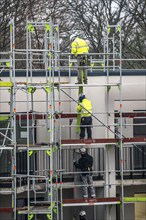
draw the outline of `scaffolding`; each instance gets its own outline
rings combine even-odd
[[[7,53],[7,59],[1,59],[1,72],[9,68],[9,80],[5,82],[0,81],[0,87],[1,91],[9,90],[9,99],[0,105],[9,105],[9,110],[5,113],[1,114],[1,121],[6,121],[7,127],[1,128],[0,134],[3,138],[0,148],[1,152],[0,156],[6,160],[8,153],[3,156],[3,152],[10,152],[11,161],[10,176],[4,176],[0,177],[2,183],[8,182],[12,185],[7,189],[1,189],[2,194],[11,194],[11,207],[1,207],[0,212],[8,213],[12,213],[12,219],[19,219],[19,216],[25,216],[21,219],[35,219],[64,220],[66,207],[73,207],[73,215],[72,219],[77,219],[78,212],[80,207],[86,207],[93,208],[92,219],[97,219],[97,206],[104,206],[106,211],[105,219],[111,219],[117,204],[120,208],[120,219],[125,220],[125,204],[137,202],[146,202],[146,197],[139,198],[125,197],[124,192],[124,161],[123,157],[126,146],[129,145],[138,148],[137,144],[144,144],[146,141],[145,137],[136,138],[123,136],[123,117],[144,117],[146,112],[138,113],[124,113],[122,91],[123,86],[122,77],[122,33],[120,25],[108,25],[105,29],[103,53],[89,54],[88,59],[91,65],[85,67],[92,72],[96,70],[104,72],[106,77],[102,83],[95,80],[95,84],[79,85],[72,83],[72,71],[77,71],[76,60],[71,58],[70,54],[61,54],[59,46],[59,25],[53,24],[51,19],[47,22],[35,22],[27,20],[26,27],[26,49],[17,48],[15,44],[15,27],[13,19],[10,23],[10,52]],[[100,92],[103,94],[103,100],[106,104],[105,109],[101,108],[101,112],[93,112],[94,127],[99,136],[93,135],[97,138],[82,140],[78,138],[79,126],[76,122],[77,115],[75,111],[72,111],[78,103],[77,99],[79,91],[89,92],[89,88],[93,90],[93,94]],[[79,179],[80,172],[74,169],[71,161],[79,159],[79,147],[84,146],[93,155],[97,154],[98,158],[102,157],[103,161],[99,163],[95,162],[95,171],[93,172],[94,186],[101,188],[100,198],[90,199],[81,199],[81,185]],[[110,105],[111,99],[110,93],[113,87],[114,87],[118,94],[118,99],[119,111],[115,114],[113,111],[113,106]],[[22,81],[17,81],[16,71],[21,62],[27,67]],[[119,148],[119,163],[120,169],[116,170],[115,165],[110,163],[109,159],[115,157],[115,148]],[[19,189],[27,201],[24,206],[19,207],[17,203]],[[119,76],[116,80],[110,79],[110,70],[119,71]],[[67,70],[68,73],[67,82],[61,81],[61,70]],[[116,177],[117,173],[120,180],[120,192],[118,198],[116,194],[116,185],[117,187]],[[43,69],[43,78],[36,80],[34,75]],[[26,166],[21,170],[18,166],[23,163],[22,159],[26,160]],[[21,130],[20,135],[20,142],[18,139],[18,126]],[[114,123],[114,117],[118,118],[119,123]],[[36,48],[36,41],[40,47]],[[68,189],[69,193],[65,190]]]

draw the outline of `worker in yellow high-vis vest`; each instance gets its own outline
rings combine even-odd
[[[92,139],[92,129],[91,131],[92,123],[92,104],[90,100],[86,99],[85,95],[84,94],[80,94],[79,99],[79,103],[77,107],[77,113],[81,114],[80,132],[80,139],[84,139],[85,137],[85,130],[87,130],[87,137],[88,139]]]
[[[82,39],[78,37],[75,38],[75,35],[71,35],[70,40],[72,41],[71,46],[71,54],[72,54],[77,58],[78,72],[78,79],[77,77],[78,82],[76,83],[81,84],[87,84],[87,56],[89,49],[89,41],[87,40]]]

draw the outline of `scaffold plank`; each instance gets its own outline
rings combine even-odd
[[[73,140],[69,139],[65,139],[61,141],[61,145],[63,146],[68,145],[74,145],[81,144],[79,145],[94,144],[107,144],[105,145],[112,144],[116,144],[120,143],[120,139],[110,138],[105,138],[101,139],[71,139]],[[122,143],[130,144],[137,143],[142,143],[146,142],[146,137],[135,138],[131,137],[133,138],[124,138],[122,139]]]
[[[8,116],[4,116],[0,115],[0,121],[6,121],[10,118]]]
[[[26,120],[28,118],[30,120],[35,119],[33,120],[38,120],[45,119],[49,116],[45,114],[29,113],[28,115],[26,114],[17,114],[16,116],[16,120]],[[54,118],[58,119],[59,118],[77,118],[77,113],[55,113],[54,116]],[[133,112],[129,113],[122,113],[122,117],[124,118],[126,117],[130,118],[141,117],[146,117],[146,112],[132,113]],[[115,113],[115,117],[117,118],[120,117],[120,113]]]
[[[146,112],[128,112],[130,113],[126,112],[128,113],[124,112],[126,113],[123,112],[122,114],[122,118],[126,118],[124,117],[131,118],[142,117],[146,117]],[[115,113],[115,117],[117,118],[120,117],[120,113]]]
[[[27,118],[30,120],[35,119],[33,120],[38,120],[45,119],[49,116],[45,114],[33,114],[29,113],[28,115],[26,114],[20,114],[16,115],[16,120],[27,120]],[[72,114],[68,113],[64,114],[63,113],[59,114],[54,114],[54,118],[58,119],[59,118],[76,118],[77,116],[77,114],[75,113]]]
[[[94,198],[84,199],[64,199],[63,201],[63,205],[64,207],[73,206],[83,206],[100,205],[106,205],[121,204],[121,202],[120,198],[112,197],[108,197],[110,198],[96,198],[92,199]],[[146,197],[124,197],[124,203],[129,203],[142,202],[146,202]]]
[[[30,120],[34,119],[35,120],[39,119],[37,120],[42,119],[46,119],[47,116],[44,114],[33,114],[29,113],[28,115],[26,114],[20,114],[16,115],[16,120],[27,120],[27,118]]]
[[[41,144],[35,143],[37,144],[28,144],[30,145],[24,144],[17,144],[16,146],[18,150],[27,150],[29,147],[29,150],[33,150],[32,151],[34,150],[37,151],[38,150],[39,151],[44,150],[49,151],[47,150],[51,150],[50,143],[39,143]],[[5,149],[8,149],[8,146],[10,148],[11,146],[11,148],[15,146],[11,144],[8,144],[6,148],[5,146]]]
[[[125,203],[129,203],[142,202],[146,202],[146,197],[124,197],[124,201]]]
[[[146,137],[135,137],[137,138],[133,137],[131,138],[123,138],[122,142],[127,144],[130,143],[128,144],[139,143],[140,144],[141,143],[145,143],[146,141]]]
[[[80,144],[84,145],[89,144],[96,144],[101,143],[105,144],[103,143],[108,144],[114,144],[119,142],[119,141],[118,139],[110,138],[106,139],[108,138],[104,139],[106,138],[102,139],[67,139],[61,140],[61,145],[73,145]]]
[[[71,206],[85,206],[100,205],[107,205],[116,204],[120,204],[120,198],[112,197],[108,198],[96,198],[80,199],[64,199],[63,201],[63,205],[64,207]]]
[[[111,138],[104,138],[102,139],[67,139],[61,140],[61,144],[62,148],[64,146],[73,145],[71,146],[78,145],[94,145],[99,144],[112,145],[116,145],[120,143],[120,141],[119,139]],[[50,143],[37,143],[35,144],[29,144],[29,146],[27,144],[18,144],[15,146],[19,149],[26,149],[28,148],[34,150],[46,150],[50,149]],[[146,142],[146,137],[143,137],[139,138],[123,138],[122,141],[123,144],[135,144],[133,143],[141,144],[145,144]],[[8,144],[6,149],[8,149],[8,146],[11,150],[14,145],[10,144]],[[55,143],[58,144],[60,144],[59,143]]]
[[[101,87],[105,86],[103,87],[112,86],[119,86],[119,83],[115,83],[101,84],[95,83],[97,84],[62,84],[64,85],[59,84],[60,86],[60,88],[72,88],[70,87],[75,88],[77,88],[81,86],[86,87],[93,87],[91,88],[96,87]]]
[[[13,212],[13,208],[9,207],[0,207],[0,213],[12,213]]]
[[[0,87],[12,87],[13,85],[13,83],[12,82],[8,82],[0,81]]]
[[[55,114],[55,117],[56,119],[61,118],[77,118],[77,113],[62,113],[60,114]]]
[[[0,150],[13,150],[14,148],[14,146],[10,146],[12,147],[6,145],[5,147],[0,146]]]
[[[47,214],[51,213],[51,209],[50,211],[49,207],[45,206],[41,205],[43,206],[30,206],[29,208],[27,207],[17,208],[18,214],[29,214],[27,213],[31,212],[31,214]]]

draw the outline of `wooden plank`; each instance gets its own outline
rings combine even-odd
[[[89,199],[67,199],[63,200],[63,206],[65,207],[74,206],[72,207],[77,206],[88,206],[103,205],[112,205],[116,204],[114,205],[119,204],[120,206],[120,202],[121,203],[119,198],[93,198],[95,199],[91,198],[87,198]]]
[[[142,117],[146,117],[146,112],[136,112],[138,113],[133,112],[125,113],[123,111],[122,116],[123,118],[127,118],[125,117],[129,118]],[[115,117],[117,118],[120,117],[120,113],[115,113]]]
[[[110,197],[106,198],[93,198],[83,199],[85,198],[79,199],[64,199],[63,202],[64,204],[68,203],[66,204],[73,203],[83,203],[88,201],[89,202],[119,202],[120,200],[120,198],[116,197]]]
[[[0,213],[12,213],[13,212],[13,208],[9,207],[0,207]]]
[[[67,145],[82,144],[99,144],[97,143],[106,144],[116,144],[120,143],[120,139],[110,138],[105,138],[101,139],[71,139],[73,140],[68,139],[64,139],[61,141],[61,145]],[[146,137],[137,138],[133,138],[134,137],[130,138],[124,138],[122,139],[122,143],[132,143],[130,144],[138,143],[142,143],[146,142]]]
[[[33,114],[29,113],[28,115],[28,119],[31,120],[33,119],[36,120],[46,119],[47,116],[44,114]],[[54,115],[56,119],[61,118],[76,118],[77,116],[77,114],[73,113],[75,114],[71,114],[69,113],[65,114],[61,113],[62,114],[54,114]],[[27,114],[17,114],[16,116],[16,120],[26,120],[27,118]]]

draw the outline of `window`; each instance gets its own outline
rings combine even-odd
[[[146,169],[146,144],[139,145],[141,144],[136,144],[136,146],[134,148],[134,169]],[[146,137],[146,118],[135,118],[133,121],[134,124],[137,124],[133,126],[133,136],[136,137]]]

